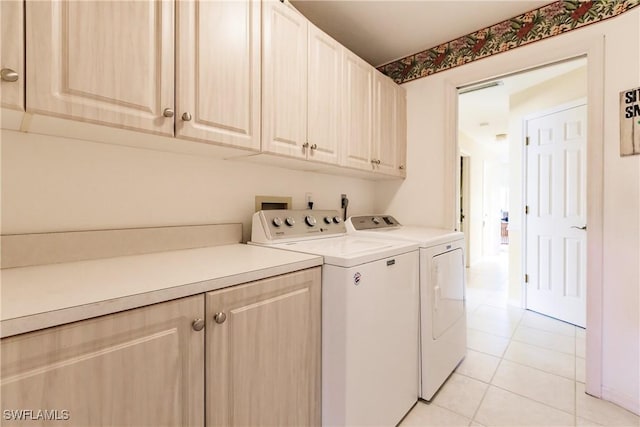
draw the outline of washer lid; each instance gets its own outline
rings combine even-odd
[[[271,244],[269,247],[324,256],[324,264],[334,265],[341,267],[350,267],[366,263],[383,259],[405,253],[418,249],[418,244],[399,240],[390,240],[374,238],[375,239],[357,236],[341,236],[341,237],[318,239],[285,243]]]

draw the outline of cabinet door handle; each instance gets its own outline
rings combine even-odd
[[[219,312],[214,315],[213,318],[216,323],[221,324],[225,322],[227,317],[225,313],[223,312]]]
[[[583,230],[587,230],[587,225],[585,225],[581,227],[577,226],[571,226],[571,228],[573,228]]]
[[[192,322],[192,326],[193,330],[197,331],[201,331],[204,327],[205,325],[205,321],[201,318],[197,318]]]
[[[304,142],[306,143],[302,144],[302,147],[306,149],[307,148],[309,147],[309,143],[308,142]]]
[[[192,119],[192,115],[188,112],[184,112],[186,113],[183,113],[182,117],[181,117],[183,121],[191,121]]]
[[[0,70],[0,77],[2,81],[10,82],[14,82],[18,80],[19,76],[17,72],[12,69],[6,68],[4,68]]]
[[[163,111],[163,116],[169,118],[173,117],[174,115],[174,110],[170,108],[165,108]]]
[[[317,144],[313,144],[310,146],[311,150],[313,150],[317,149]]]
[[[399,165],[399,169],[402,170],[406,169],[405,168],[405,165]]]

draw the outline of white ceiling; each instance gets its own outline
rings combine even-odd
[[[370,0],[291,0],[292,4],[312,22],[375,67],[438,45],[550,3],[550,1],[510,0],[463,0],[415,0],[411,1],[399,0],[374,1]]]

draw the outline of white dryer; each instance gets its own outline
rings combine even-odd
[[[396,240],[384,240],[347,235],[345,226],[337,211],[301,210],[268,210],[255,213],[253,217],[251,244],[267,245],[272,248],[314,254],[323,256],[322,277],[322,424],[328,426],[396,426],[415,403],[418,395],[418,268],[418,244]]]
[[[430,401],[436,392],[466,355],[465,267],[464,258],[464,233],[447,230],[403,225],[390,215],[351,216],[346,223],[348,232],[355,235],[415,242],[419,244],[420,249],[419,286],[420,292],[420,398]]]

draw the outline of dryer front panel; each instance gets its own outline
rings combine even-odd
[[[464,316],[465,311],[464,300],[465,287],[464,282],[464,260],[463,251],[460,247],[432,257],[431,272],[432,312],[432,336],[434,340],[439,338],[442,335],[460,319]]]

